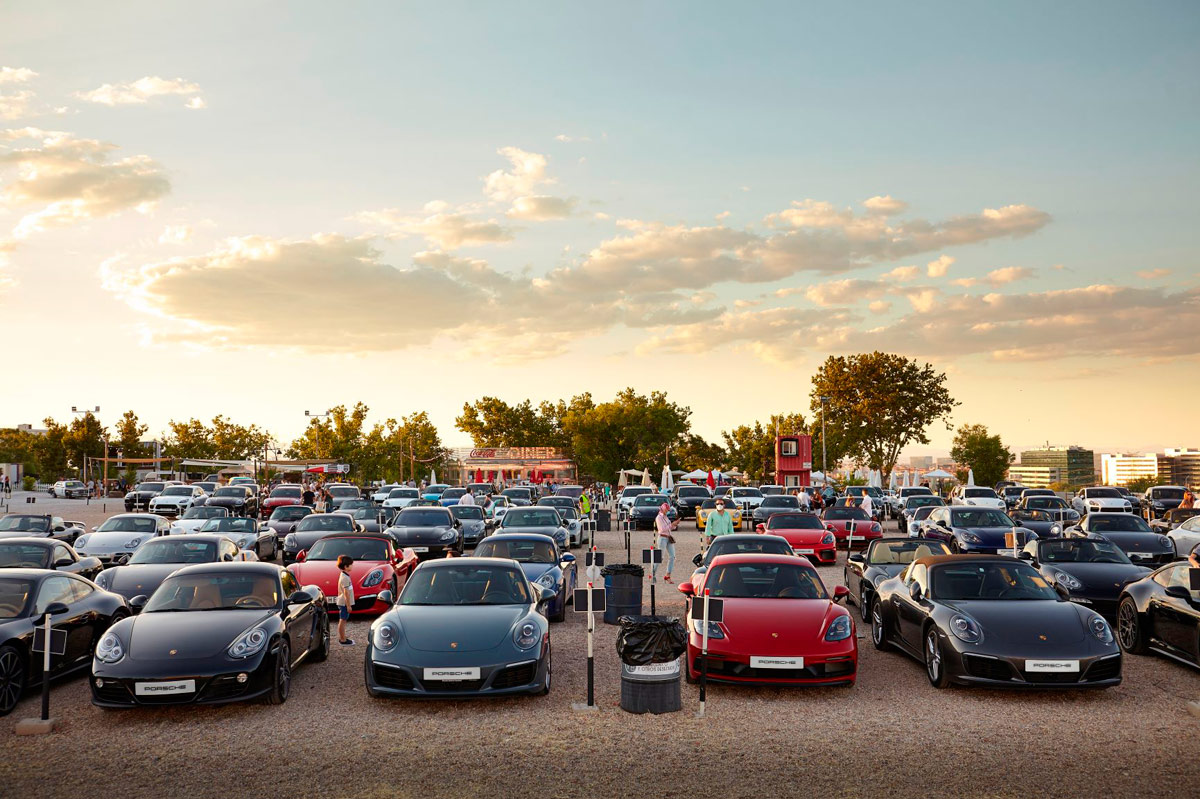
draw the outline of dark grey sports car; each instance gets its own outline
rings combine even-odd
[[[411,548],[421,561],[442,557],[449,553],[461,555],[463,551],[463,539],[460,525],[449,509],[439,505],[429,506],[410,506],[402,509],[396,515],[387,531],[398,548]]]
[[[427,561],[414,571],[393,608],[373,622],[365,660],[365,679],[368,693],[373,696],[454,697],[549,693],[551,683],[551,651],[549,623],[539,609],[555,597],[553,589],[532,586],[517,562],[506,559],[470,557]]]
[[[921,538],[894,537],[878,539],[870,543],[865,551],[850,554],[844,567],[844,583],[849,591],[848,601],[858,604],[863,621],[869,622],[871,604],[877,584],[898,575],[914,560],[919,558],[951,554],[948,546],[943,541]]]
[[[258,496],[251,487],[244,485],[231,485],[218,488],[207,500],[206,507],[225,507],[231,516],[246,517],[257,517],[259,513],[259,505]]]
[[[359,526],[351,516],[345,514],[325,513],[323,514],[311,514],[304,517],[297,523],[293,531],[284,537],[283,557],[285,565],[295,562],[297,553],[306,550],[323,537],[335,533],[360,531]]]
[[[1144,577],[1150,570],[1131,562],[1122,550],[1111,542],[1100,538],[1057,538],[1033,541],[1026,546],[1019,556],[1038,569],[1047,581],[1064,592],[1070,601],[1087,606],[1102,615],[1111,623],[1116,621],[1118,599],[1125,586]]]
[[[800,510],[799,499],[793,495],[770,495],[764,497],[763,502],[752,510],[752,520],[754,524],[765,523],[773,515],[779,513],[796,512]]]
[[[1040,537],[1055,537],[1061,535],[1063,530],[1076,525],[1080,519],[1079,513],[1064,500],[1056,496],[1027,495],[1022,498],[1010,513],[1011,518],[1027,529],[1031,529]]]
[[[488,533],[487,519],[483,508],[478,505],[466,505],[456,504],[448,508],[460,524],[465,547],[472,547],[478,544]]]
[[[505,515],[497,531],[507,533],[533,533],[547,535],[554,539],[560,550],[567,550],[569,546],[569,532],[563,524],[561,517],[555,508],[543,506],[512,507]]]
[[[267,521],[268,526],[282,543],[286,536],[293,531],[300,520],[314,512],[311,507],[302,505],[276,507]]]
[[[1110,541],[1124,551],[1134,563],[1153,566],[1169,563],[1176,559],[1174,543],[1170,537],[1153,531],[1143,518],[1132,513],[1100,512],[1086,515],[1077,526],[1067,529],[1063,535],[1070,537],[1081,537],[1100,536]]]
[[[705,552],[695,555],[692,562],[697,567],[691,578],[694,582],[700,575],[705,574],[713,559],[722,555],[753,553],[785,555],[794,554],[791,544],[783,536],[761,533],[750,534],[729,534],[716,537]]]
[[[12,538],[0,538],[0,568],[31,568],[55,570],[72,573],[94,581],[104,567],[99,559],[94,557],[80,557],[74,548],[64,542],[46,538],[30,537],[16,537]]]
[[[897,649],[924,663],[930,684],[941,689],[953,683],[996,687],[1061,689],[1106,688],[1121,683],[1122,656],[1109,625],[1100,614],[1068,599],[1049,585],[1041,574],[1028,564],[1014,558],[994,555],[954,555],[915,559],[901,575],[880,582],[871,606],[872,640],[877,650]]]
[[[97,585],[129,599],[151,595],[170,574],[186,565],[205,563],[232,562],[240,560],[238,545],[224,535],[208,534],[182,534],[151,539],[137,549],[126,564],[115,566],[101,573],[96,579]]]

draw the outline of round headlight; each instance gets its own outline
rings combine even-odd
[[[517,625],[513,634],[514,641],[519,648],[524,649],[528,649],[537,644],[539,638],[537,626],[532,621],[526,621]]]
[[[441,541],[446,542],[454,541],[457,537],[456,531],[451,529],[446,531],[442,533],[441,537]]]
[[[109,631],[104,635],[96,646],[95,655],[98,660],[105,663],[115,663],[121,660],[125,655],[121,641],[115,633]]]
[[[391,621],[387,621],[377,625],[373,631],[373,638],[372,643],[375,648],[381,651],[388,651],[395,647],[399,639],[399,627]]]
[[[1095,615],[1089,621],[1089,628],[1093,634],[1103,643],[1110,643],[1113,639],[1112,631],[1108,623],[1101,616]]]
[[[285,538],[284,544],[285,548],[291,549],[295,549],[297,545],[296,542],[295,536],[289,533]]]
[[[135,548],[140,545],[142,539],[139,537],[125,543],[124,546],[126,548]]]
[[[1083,584],[1075,577],[1065,572],[1055,572],[1055,582],[1063,586],[1070,591],[1082,590]]]
[[[982,632],[980,627],[977,622],[965,615],[961,614],[956,614],[950,619],[949,628],[953,635],[963,641],[969,643],[978,643],[982,638]]]
[[[235,658],[243,658],[258,653],[264,646],[267,639],[267,632],[261,627],[255,627],[239,636],[230,646],[228,650],[229,655]]]

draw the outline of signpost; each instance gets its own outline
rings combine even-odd
[[[856,520],[851,519],[847,521],[847,558],[852,550],[854,535],[856,528]]]
[[[706,704],[707,664],[709,623],[719,623],[723,618],[723,600],[711,600],[709,588],[705,588],[703,598],[701,634],[702,638],[700,688],[700,708],[697,714],[697,718],[704,718]],[[691,618],[696,619],[696,610],[694,598],[691,604]]]
[[[67,630],[54,630],[51,625],[52,616],[56,614],[66,614],[69,610],[68,606],[56,601],[48,606],[43,615],[43,626],[35,629],[34,641],[31,648],[34,653],[43,652],[42,695],[41,714],[39,719],[24,719],[16,725],[16,732],[20,735],[42,734],[54,731],[57,721],[49,717],[51,655],[64,656],[66,652],[67,640]]]
[[[656,615],[655,606],[655,600],[656,574],[654,568],[654,564],[661,564],[663,561],[663,550],[656,547],[655,548],[642,550],[642,563],[651,565],[650,601],[651,611],[651,616]]]
[[[573,709],[583,711],[597,711],[594,695],[594,648],[595,612],[603,613],[606,609],[605,598],[605,592],[603,588],[595,588],[590,580],[586,589],[578,589],[574,590],[573,605],[575,612],[582,612],[587,614],[587,702],[585,706],[577,703],[572,704]],[[593,553],[588,553],[590,562]],[[603,557],[600,553],[599,557],[602,563]]]

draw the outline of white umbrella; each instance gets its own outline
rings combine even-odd
[[[973,472],[973,468],[969,468],[967,484],[969,486],[975,486],[975,481]]]
[[[811,482],[814,484],[818,483],[825,484],[825,475],[820,471],[813,471],[810,475]]]
[[[661,486],[662,493],[668,493],[671,489],[673,484],[671,471],[668,466],[664,466],[662,475]]]
[[[897,473],[894,469],[890,474],[889,483],[889,489],[894,491],[897,487],[898,479]]]
[[[952,479],[953,475],[941,469],[936,469],[922,475],[923,478],[928,479]]]
[[[628,484],[628,476],[625,470],[621,470],[619,475],[618,488],[625,488]]]
[[[435,470],[431,470],[430,485],[436,484],[437,482],[436,474]]]
[[[652,486],[649,469],[647,468],[642,472],[642,476],[641,485],[646,486]]]

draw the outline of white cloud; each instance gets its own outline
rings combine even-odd
[[[572,215],[577,201],[573,198],[563,198],[546,195],[517,197],[513,202],[512,208],[506,213],[507,217],[529,221],[541,221],[566,218]]]
[[[956,259],[952,257],[943,255],[932,261],[927,264],[927,275],[930,277],[941,277],[945,276],[950,266],[954,263]]]
[[[187,242],[191,239],[193,232],[193,228],[188,225],[175,225],[173,226],[166,226],[158,238],[158,243],[175,244],[182,244]]]
[[[30,69],[26,68],[0,67],[0,84],[11,83],[24,83],[38,76],[38,73]]]
[[[553,179],[546,176],[547,160],[546,156],[511,147],[500,148],[497,152],[509,160],[512,168],[508,171],[497,170],[484,177],[484,193],[491,199],[498,202],[511,201],[519,197],[532,195],[539,185],[555,183]]]
[[[449,206],[441,201],[432,201],[424,207],[429,216],[407,215],[397,209],[361,212],[354,217],[374,229],[382,229],[390,238],[403,238],[414,235],[423,237],[436,247],[451,250],[466,246],[477,246],[507,242],[515,238],[512,229],[500,224],[496,219],[478,219],[467,214],[448,210]]]
[[[592,141],[590,137],[584,136],[573,136],[566,134],[559,134],[555,136],[556,140],[563,143],[588,143]]]
[[[190,98],[185,104],[185,108],[196,110],[203,109],[207,106],[205,100],[200,96]]]
[[[1169,276],[1172,274],[1172,270],[1165,268],[1156,268],[1152,269],[1138,271],[1136,275],[1143,280],[1150,281],[1160,280]]]
[[[907,209],[909,204],[888,195],[871,197],[861,204],[871,213],[887,216],[895,215]]]
[[[136,104],[145,104],[155,97],[164,96],[181,96],[190,97],[184,107],[193,108],[204,108],[204,100],[199,96],[201,89],[198,85],[180,78],[166,79],[156,76],[147,76],[129,83],[105,84],[94,90],[76,94],[80,98],[91,102],[109,106]]]
[[[889,311],[892,307],[892,303],[890,302],[880,300],[869,303],[868,307],[871,312],[875,314],[883,314]]]
[[[32,112],[32,102],[35,96],[32,91],[19,91],[9,94],[0,94],[0,119],[7,120],[14,120],[29,116]]]
[[[1015,267],[1011,266],[992,270],[987,275],[988,282],[995,286],[1003,285],[1031,278],[1033,275],[1033,271],[1026,267]]]
[[[882,275],[882,279],[896,281],[907,281],[915,279],[919,276],[921,270],[916,266],[904,266],[897,267]]]
[[[886,291],[887,285],[881,281],[858,279],[837,280],[806,287],[805,292],[806,299],[821,306],[846,305],[878,297]]]

